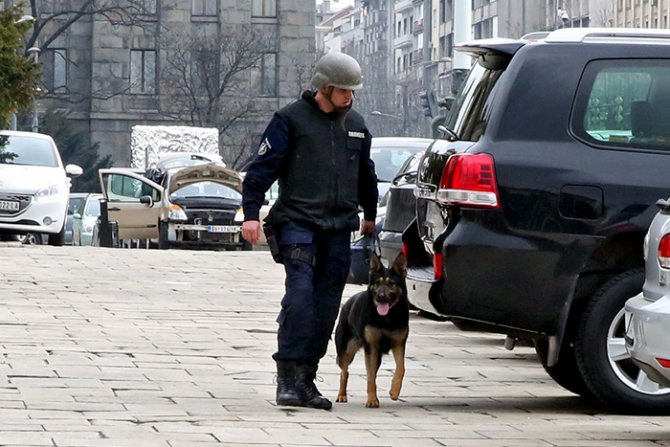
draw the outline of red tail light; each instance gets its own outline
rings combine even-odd
[[[496,208],[500,207],[493,158],[487,154],[455,154],[450,156],[443,171],[437,194],[437,201],[444,204],[455,204],[484,207]]]
[[[433,257],[434,279],[439,281],[442,277],[443,273],[443,257],[442,253],[435,253]]]
[[[663,268],[670,269],[670,234],[665,234],[661,239],[659,243],[658,252],[658,259],[659,265]]]
[[[406,259],[408,258],[408,247],[406,243],[403,243],[402,246],[402,252]]]
[[[670,368],[670,361],[669,359],[665,359],[657,358],[657,361],[662,367],[666,368]]]

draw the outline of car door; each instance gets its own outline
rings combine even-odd
[[[163,187],[131,169],[112,168],[99,170],[101,188],[107,202],[108,220],[118,222],[119,239],[158,239],[158,225]]]

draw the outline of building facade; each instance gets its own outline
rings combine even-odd
[[[297,98],[302,88],[308,87],[315,58],[315,5],[313,0],[251,0],[243,3],[233,0],[132,0],[95,2],[113,7],[111,12],[80,16],[62,32],[57,32],[86,2],[82,0],[32,0],[38,26],[45,25],[34,45],[40,47],[39,60],[43,66],[45,92],[38,102],[40,112],[50,108],[67,110],[80,129],[89,132],[93,143],[98,143],[101,156],[111,154],[115,166],[127,166],[129,162],[131,128],[135,125],[191,125],[219,128],[221,152],[228,163],[237,166],[252,153],[273,111]],[[15,2],[5,0],[4,8]]]

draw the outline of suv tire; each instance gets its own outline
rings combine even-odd
[[[643,413],[667,412],[670,405],[670,388],[653,393],[640,389],[636,382],[641,371],[632,361],[626,352],[624,338],[625,331],[624,316],[624,305],[627,299],[639,293],[644,282],[644,268],[639,268],[622,273],[605,283],[591,299],[582,315],[582,320],[574,342],[576,361],[584,380],[594,395],[603,403],[614,408],[628,412]]]
[[[547,358],[548,344],[546,340],[539,340],[535,342],[535,350],[542,363],[543,367],[550,377],[559,385],[567,390],[585,398],[594,398],[593,394],[583,378],[576,361],[574,346],[570,343],[563,343],[557,364],[553,366],[547,366]]]

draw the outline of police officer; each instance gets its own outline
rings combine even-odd
[[[350,265],[350,232],[359,228],[359,205],[363,208],[363,219],[360,223],[360,234],[373,234],[378,192],[374,164],[370,158],[371,136],[361,115],[352,109],[354,91],[362,88],[361,68],[355,59],[342,53],[330,52],[317,62],[312,82],[317,91],[305,91],[299,99],[275,113],[262,136],[257,156],[247,171],[243,186],[244,221],[241,236],[254,245],[260,236],[259,210],[264,200],[264,194],[277,178],[279,185],[279,196],[265,220],[265,225],[275,231],[279,254],[286,270],[285,291],[278,317],[278,350],[273,356],[277,366],[277,383],[276,400],[278,405],[303,406],[330,410],[332,403],[322,396],[314,383],[319,361],[325,354],[338,312]]]

